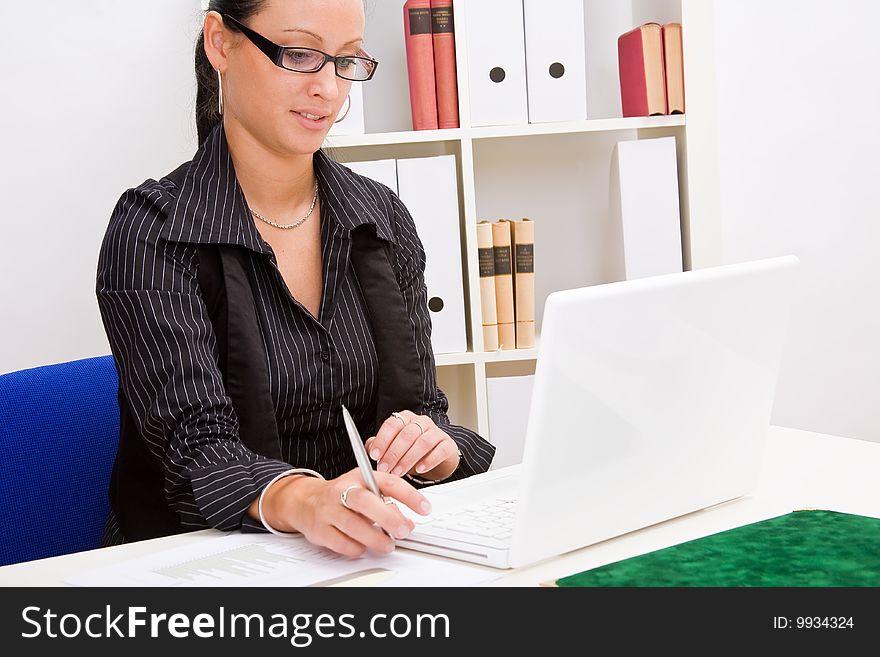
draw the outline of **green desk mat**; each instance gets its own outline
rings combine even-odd
[[[797,512],[740,527],[565,577],[554,582],[561,587],[697,586],[702,587],[748,586],[773,587],[880,586],[880,519],[821,510],[795,511]]]

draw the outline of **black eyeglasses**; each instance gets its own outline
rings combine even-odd
[[[372,79],[379,62],[371,58],[360,48],[357,56],[333,56],[316,49],[301,47],[287,47],[278,45],[229,16],[221,13],[224,20],[237,28],[277,66],[294,72],[315,73],[321,70],[329,62],[333,62],[336,75],[343,79],[354,81],[364,81]]]

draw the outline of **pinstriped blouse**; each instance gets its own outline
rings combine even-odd
[[[410,213],[393,192],[318,153],[313,157],[321,199],[321,236],[324,285],[317,319],[292,297],[279,271],[273,250],[259,235],[236,177],[224,133],[220,124],[197,151],[180,190],[170,179],[148,180],[123,194],[112,214],[100,252],[97,275],[97,301],[130,412],[153,457],[163,465],[165,498],[186,529],[254,527],[245,510],[274,476],[292,467],[310,467],[330,479],[356,466],[338,408],[347,405],[363,435],[374,429],[377,358],[367,309],[349,258],[351,247],[350,231],[363,223],[374,224],[378,236],[392,244],[392,263],[411,322],[422,372],[422,410],[460,446],[462,463],[452,478],[462,478],[488,469],[495,449],[474,431],[449,423],[447,396],[437,388],[424,274],[425,254]],[[238,438],[238,419],[224,388],[218,364],[218,347],[197,280],[199,244],[233,244],[245,248],[255,281],[254,296],[267,359],[270,385],[284,461],[270,459],[249,451]],[[105,545],[125,541],[111,511],[104,534]]]

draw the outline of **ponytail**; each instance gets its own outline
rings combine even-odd
[[[219,97],[218,77],[207,56],[204,46],[204,33],[202,29],[198,37],[195,48],[195,74],[197,86],[195,113],[198,143],[202,144],[210,133],[222,119],[218,109]],[[244,22],[262,9],[267,0],[210,0],[207,10],[230,16],[240,22]],[[227,24],[228,29],[237,30],[233,25]]]

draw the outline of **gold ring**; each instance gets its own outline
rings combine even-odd
[[[401,421],[405,427],[408,424],[400,412],[392,412],[392,414],[391,415]]]
[[[341,503],[346,509],[353,510],[347,503],[347,496],[350,491],[361,487],[357,485],[351,485],[342,491],[340,498]]]

